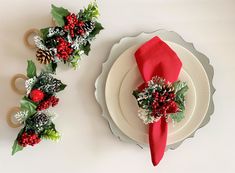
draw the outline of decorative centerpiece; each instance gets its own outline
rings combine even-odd
[[[76,14],[70,12],[66,9],[62,7],[57,7],[54,5],[52,5],[51,14],[56,26],[52,27],[44,28],[40,30],[40,34],[34,37],[35,44],[38,49],[36,52],[36,56],[38,61],[43,64],[47,64],[54,72],[56,69],[58,61],[59,62],[67,63],[73,67],[76,68],[81,57],[84,54],[88,55],[90,50],[91,42],[95,37],[103,28],[101,24],[97,21],[99,14],[98,6],[95,2],[88,4],[88,7],[81,10]]]
[[[48,109],[57,105],[60,99],[55,95],[67,86],[59,80],[53,77],[51,73],[45,70],[43,70],[38,76],[37,74],[35,65],[32,61],[28,61],[27,74],[28,79],[25,82],[26,93],[23,97],[20,102],[20,110],[15,114],[15,118],[19,123],[23,125],[23,127],[20,131],[14,143],[12,150],[12,155],[21,150],[25,147],[29,145],[33,146],[38,143],[43,139],[59,140],[60,136],[59,132],[56,129],[53,120],[55,118],[55,114],[49,111]]]

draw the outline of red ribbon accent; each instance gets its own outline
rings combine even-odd
[[[147,82],[153,78],[151,77],[157,76],[161,77],[165,79],[170,82],[175,82],[178,78],[178,76],[182,66],[182,64],[176,53],[163,41],[159,37],[155,37],[145,43],[135,52],[135,56],[138,67],[142,77],[145,82]],[[155,167],[163,157],[166,146],[167,137],[168,129],[168,125],[165,119],[165,117],[161,117],[159,121],[149,124],[149,141],[151,153],[152,162]]]

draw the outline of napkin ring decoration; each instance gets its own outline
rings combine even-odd
[[[55,95],[62,90],[67,86],[59,80],[55,78],[51,73],[46,70],[42,70],[38,76],[37,74],[35,65],[32,61],[28,61],[27,72],[27,76],[24,77],[25,81],[25,93],[23,97],[20,102],[20,106],[12,108],[9,112],[7,117],[7,121],[10,126],[16,128],[22,126],[22,128],[18,134],[16,139],[12,148],[12,155],[21,150],[25,147],[29,145],[33,146],[38,143],[43,139],[57,140],[61,137],[59,133],[56,129],[53,121],[56,116],[56,114],[48,110],[48,108],[53,107],[57,105],[60,99]],[[22,78],[23,74],[13,77],[12,81],[12,85],[16,88],[15,84],[15,80],[18,78]],[[18,122],[14,124],[11,120],[12,118],[12,114],[14,114],[14,119]]]
[[[173,83],[169,82],[162,78],[157,76],[156,76],[151,79],[151,80],[137,88],[137,89],[133,91],[133,94],[137,101],[139,107],[138,114],[139,118],[142,119],[145,124],[153,123],[157,121],[162,117],[164,116],[167,120],[171,119],[173,123],[175,122],[179,122],[184,118],[185,106],[185,96],[188,89],[186,82],[177,81]]]
[[[99,11],[96,2],[91,3],[85,8],[79,11],[77,14],[69,12],[68,10],[62,7],[57,7],[54,5],[51,6],[51,13],[53,21],[54,26],[45,28],[39,30],[35,29],[32,29],[25,33],[24,41],[26,46],[30,48],[36,48],[36,59],[42,64],[48,65],[55,72],[58,63],[61,62],[69,65],[75,68],[77,67],[82,55],[84,54],[87,55],[90,51],[91,42],[95,39],[96,35],[103,29],[102,25],[97,21],[99,16]],[[31,38],[34,34],[34,45],[30,44],[28,40],[31,35]]]

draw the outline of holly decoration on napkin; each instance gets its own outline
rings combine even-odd
[[[18,122],[24,126],[19,133],[16,139],[12,148],[12,155],[21,150],[27,146],[33,146],[39,143],[43,139],[59,140],[60,136],[59,132],[56,129],[53,120],[55,118],[55,114],[47,110],[49,107],[53,107],[57,105],[59,101],[59,98],[57,98],[56,93],[63,90],[67,86],[59,80],[53,77],[53,75],[49,72],[45,70],[38,75],[37,74],[35,65],[32,61],[28,61],[27,74],[28,79],[25,83],[26,91],[26,95],[21,99],[20,106],[20,111],[15,114],[15,117]]]
[[[57,26],[53,27],[44,28],[40,30],[41,36],[35,36],[34,39],[36,45],[38,49],[36,55],[38,61],[43,64],[47,64],[53,73],[56,69],[58,62],[62,62],[67,63],[73,67],[76,68],[81,57],[84,54],[88,55],[90,48],[91,42],[95,37],[103,28],[101,24],[97,20],[99,15],[99,11],[96,2],[94,2],[89,4],[87,8],[80,10],[77,14],[69,12],[68,10],[62,7],[57,7],[54,5],[52,5],[51,14]]]
[[[173,122],[179,122],[184,118],[185,106],[185,96],[188,89],[188,87],[186,83],[185,82],[177,81],[173,83],[167,82],[162,78],[156,76],[152,78],[149,82],[144,84],[137,89],[133,91],[133,95],[134,95],[137,101],[139,108],[138,115],[143,121],[146,124],[152,123],[159,120],[162,116],[172,119]]]

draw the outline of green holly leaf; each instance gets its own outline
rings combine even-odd
[[[138,90],[134,90],[132,93],[133,96],[137,99],[138,99],[138,96],[140,92]]]
[[[32,77],[36,76],[36,67],[33,61],[31,60],[26,61],[28,62],[27,71],[27,77],[30,78],[34,78]]]
[[[100,31],[104,29],[102,25],[100,24],[102,23],[96,22],[95,25],[95,27],[89,35],[90,40],[91,39],[95,37],[96,35],[100,33]]]
[[[91,49],[90,48],[91,44],[88,42],[87,41],[86,45],[82,45],[80,46],[80,50],[83,50],[86,55],[88,55]]]
[[[40,29],[41,36],[43,39],[44,41],[46,39],[49,32],[49,28],[51,27],[46,27],[48,28],[44,28]]]
[[[178,107],[180,111],[176,113],[172,114],[170,114],[170,116],[173,121],[178,123],[179,122],[183,119],[184,119],[185,105],[185,96],[188,89],[187,83],[186,82],[176,81],[177,82],[173,83],[174,90],[176,95],[175,101],[178,105]]]
[[[52,62],[48,64],[45,69],[46,72],[54,74],[56,73],[57,63],[53,62]]]
[[[187,82],[182,82],[178,81],[174,83],[173,86],[175,90],[176,97],[175,101],[176,101],[181,111],[184,111],[185,107],[185,97],[187,90],[188,92],[188,87],[186,83]]]
[[[13,145],[12,148],[12,155],[13,155],[17,152],[23,150],[24,147],[19,145],[17,140],[19,136],[21,136],[24,131],[25,131],[25,127],[21,129],[17,136],[16,140],[15,140]]]
[[[182,88],[175,94],[180,95],[181,95],[185,97],[186,94],[188,90],[189,89],[187,85],[186,86]]]
[[[17,140],[15,140],[13,145],[12,148],[12,155],[13,155],[17,152],[23,150],[24,147],[23,147],[19,145]]]
[[[170,114],[170,118],[174,121],[172,122],[176,122],[179,123],[183,118],[184,120],[185,115],[184,117],[184,111],[180,111],[182,112],[173,113],[175,114]]]
[[[173,83],[173,86],[175,90],[176,96],[177,94],[181,94],[185,95],[188,89],[187,83],[186,82],[176,81],[177,82]]]
[[[184,109],[185,100],[185,96],[183,94],[180,94],[176,95],[175,101],[176,101],[178,105],[181,110]]]
[[[67,85],[66,85],[62,83],[59,87],[59,91],[57,92],[64,90]]]
[[[25,95],[21,100],[20,103],[20,109],[22,110],[26,110],[28,111],[28,115],[30,116],[36,113],[36,111],[37,105],[26,97]]]
[[[71,13],[66,9],[62,7],[56,7],[56,6],[52,4],[51,7],[52,8],[51,11],[52,16],[54,21],[55,21],[57,25],[61,27],[62,25],[63,27],[65,23],[64,18]]]

